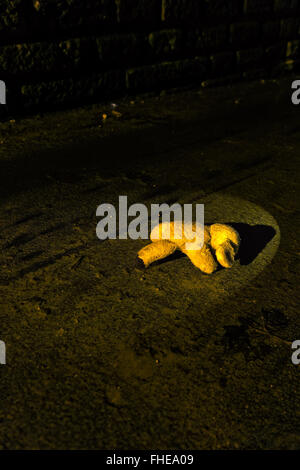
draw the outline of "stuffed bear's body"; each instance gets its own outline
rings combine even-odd
[[[229,225],[219,224],[208,225],[204,226],[204,241],[203,246],[199,249],[191,249],[191,234],[195,234],[196,228],[194,224],[189,227],[183,227],[182,222],[173,222],[160,224],[153,229],[150,236],[152,243],[139,251],[138,256],[143,262],[145,267],[172,254],[178,249],[187,255],[193,264],[203,272],[210,275],[218,269],[218,263],[223,267],[228,268],[232,267],[240,245],[240,237],[236,230]]]

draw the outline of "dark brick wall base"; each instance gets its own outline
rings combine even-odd
[[[238,78],[267,77],[298,69],[300,58],[300,0],[61,0],[0,0],[0,80],[5,80],[7,87],[7,109],[21,111],[25,109],[73,104],[102,99],[121,94],[165,88],[185,84],[212,84],[230,77]]]

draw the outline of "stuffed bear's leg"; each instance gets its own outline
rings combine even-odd
[[[167,240],[162,240],[151,243],[143,248],[138,252],[138,256],[143,262],[146,268],[147,267],[154,262],[169,256],[175,252],[177,248],[175,244]]]
[[[203,272],[207,274],[211,274],[217,270],[218,265],[208,245],[206,243],[201,250],[188,250],[182,247],[181,251],[186,254],[194,265]]]
[[[218,261],[223,267],[228,268],[232,267],[234,263],[235,257],[238,251],[240,244],[240,239],[239,235],[236,230],[231,227],[227,225],[218,224],[214,224],[210,227],[211,241],[211,245],[215,252],[216,257]]]

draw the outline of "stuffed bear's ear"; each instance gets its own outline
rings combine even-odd
[[[169,256],[175,252],[177,248],[175,244],[167,240],[159,240],[161,241],[154,242],[148,245],[141,249],[138,253],[138,258],[142,260],[146,268],[147,267],[154,262],[165,258]]]
[[[236,250],[234,244],[229,240],[227,240],[217,248],[215,253],[217,259],[221,266],[225,267],[226,268],[230,268],[233,266],[235,258]]]

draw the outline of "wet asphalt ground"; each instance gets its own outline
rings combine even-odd
[[[299,190],[300,108],[291,104],[291,79],[275,81],[257,82],[212,89],[189,90],[123,99],[114,105],[106,103],[75,110],[14,119],[0,123],[0,340],[5,341],[7,365],[0,365],[0,449],[300,449],[299,366],[292,364],[292,342],[300,338],[299,295]],[[235,223],[244,241],[240,256],[232,270],[221,270],[211,276],[202,275],[185,257],[175,256],[144,271],[136,266],[136,254],[147,240],[99,240],[96,236],[96,207],[105,202],[117,205],[119,195],[128,195],[128,203],[205,203],[205,223],[228,222]]]

